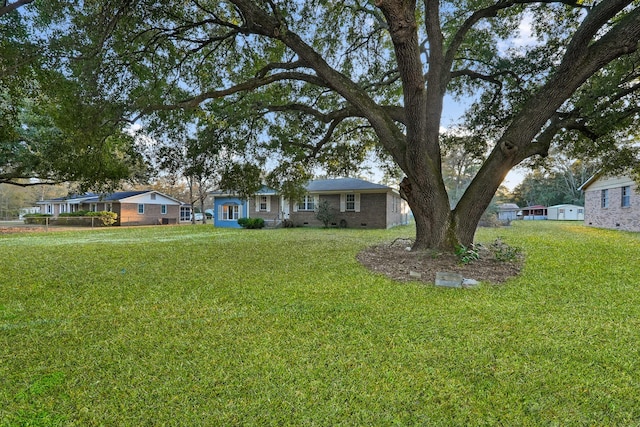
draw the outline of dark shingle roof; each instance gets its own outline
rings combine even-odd
[[[353,178],[340,178],[338,179],[327,179],[310,181],[306,186],[307,191],[312,192],[335,191],[352,191],[375,190],[380,190],[387,191],[392,189],[384,185],[372,183],[361,179]]]
[[[340,178],[336,179],[323,179],[310,181],[305,185],[305,189],[310,193],[327,192],[346,192],[369,191],[388,191],[393,190],[389,187],[384,185],[372,183],[365,180],[354,178]],[[278,194],[278,191],[263,185],[256,193],[256,195],[273,195]],[[221,197],[234,196],[233,192],[218,190],[209,192],[213,196]]]
[[[142,190],[140,191],[132,191],[116,192],[108,194],[102,195],[95,195],[86,201],[116,201],[146,193],[151,192],[151,190]]]
[[[154,192],[154,190],[140,190],[136,191],[124,191],[105,194],[86,193],[82,194],[73,194],[68,196],[37,202],[41,204],[47,202],[64,202],[66,201],[71,203],[100,202],[118,201],[143,194]],[[179,200],[165,194],[157,193],[167,198],[182,204]]]

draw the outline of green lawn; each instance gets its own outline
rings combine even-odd
[[[342,425],[529,426],[640,426],[640,235],[592,229],[567,223],[519,222],[509,228],[480,230],[477,239],[488,243],[500,235],[511,245],[522,247],[527,256],[523,275],[500,286],[484,284],[474,289],[447,289],[417,283],[400,284],[366,271],[353,257],[362,247],[381,241],[414,234],[410,227],[382,231],[302,229],[260,230],[225,230],[204,226],[110,229],[0,236],[0,426],[117,426]]]

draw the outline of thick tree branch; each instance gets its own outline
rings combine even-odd
[[[292,72],[286,72],[271,75],[261,78],[253,78],[234,86],[224,89],[208,91],[202,93],[196,96],[171,104],[152,105],[142,109],[141,115],[154,111],[185,109],[194,109],[204,102],[211,99],[216,99],[242,92],[246,92],[280,81],[294,80],[307,82],[319,86],[324,86],[324,82],[316,77],[308,74]]]
[[[47,178],[43,181],[33,182],[32,179],[39,179],[41,178],[30,176],[17,176],[15,177],[0,177],[0,184],[4,184],[22,187],[24,188],[36,186],[41,185],[57,185],[66,181],[64,180],[51,180]],[[18,180],[30,180],[27,182],[21,182]]]
[[[0,17],[5,15],[25,5],[32,3],[35,0],[18,0],[12,3],[7,4],[6,0],[3,2],[3,6],[0,6]]]
[[[345,75],[332,68],[319,53],[306,43],[296,34],[288,30],[284,24],[259,7],[253,2],[246,0],[230,0],[240,12],[244,21],[243,30],[249,33],[253,33],[280,40],[296,54],[308,67],[313,68],[321,82],[320,86],[327,87],[338,93],[362,113],[372,125],[381,141],[401,166],[405,164],[404,155],[406,147],[404,135],[384,109],[377,104],[363,89]]]
[[[495,17],[499,11],[507,9],[520,4],[547,3],[560,3],[579,8],[584,8],[588,7],[572,0],[508,0],[500,0],[488,7],[476,11],[459,27],[447,48],[445,56],[445,63],[450,70],[456,55],[468,34],[479,21],[488,18]],[[626,3],[630,0],[624,0]]]
[[[324,113],[305,104],[295,103],[289,103],[291,104],[275,105],[270,105],[266,106],[262,105],[258,105],[258,107],[262,107],[271,112],[296,111],[305,113],[314,117],[318,120],[324,123],[328,123],[337,119],[356,118],[366,118],[366,116],[358,109],[352,106],[346,107],[345,108],[328,113]],[[391,117],[396,121],[404,124],[406,120],[404,108],[395,106],[384,106],[383,108],[387,113]]]
[[[302,61],[293,61],[295,62],[277,63],[272,63],[268,64],[259,70],[256,74],[255,78],[262,78],[266,76],[270,72],[276,70],[292,70],[306,67]]]

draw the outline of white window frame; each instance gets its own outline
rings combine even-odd
[[[301,201],[297,203],[297,210],[300,211],[314,211],[316,207],[316,202],[317,204],[315,197],[311,195],[305,195]]]
[[[162,204],[161,207],[161,213],[162,215],[166,215],[168,210],[166,204]]]
[[[356,205],[356,197],[355,193],[347,193],[349,194],[345,194],[345,210],[348,211],[355,211]]]
[[[608,208],[609,206],[609,198],[608,189],[604,189],[602,190],[601,191],[601,208]]]
[[[221,212],[220,219],[223,221],[237,221],[240,216],[240,209],[239,205],[231,204],[227,205],[221,205],[220,208]]]
[[[271,197],[267,195],[257,195],[255,199],[256,207],[256,212],[270,212],[270,201]]]
[[[137,207],[137,213],[140,215],[144,215],[145,211],[145,205],[141,203],[139,203]]]
[[[360,193],[340,193],[340,212],[360,212]]]
[[[189,221],[191,216],[191,209],[185,206],[180,206],[180,221]]]
[[[631,194],[631,190],[630,186],[623,186],[621,189],[621,207],[630,207],[631,205],[631,199],[630,201]]]

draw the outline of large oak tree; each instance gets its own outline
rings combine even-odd
[[[638,118],[640,10],[632,0],[573,1],[483,0],[468,1],[354,0],[280,1],[276,0],[172,1],[129,0],[95,5],[76,21],[79,34],[94,41],[94,55],[100,56],[100,75],[120,76],[103,79],[105,92],[119,95],[129,103],[131,118],[152,121],[157,127],[170,122],[174,114],[197,113],[202,122],[220,123],[222,116],[236,134],[237,151],[249,154],[244,158],[272,166],[272,176],[285,176],[283,183],[318,165],[324,165],[330,173],[350,170],[365,158],[367,150],[392,160],[405,174],[399,189],[411,207],[416,221],[415,249],[433,248],[446,249],[471,243],[479,220],[507,173],[522,161],[546,156],[554,147],[573,155],[600,157],[619,167],[633,163],[633,148],[619,146],[620,136],[630,134]],[[443,179],[441,125],[445,95],[471,98],[473,103],[466,117],[466,125],[481,145],[492,140],[481,167],[455,206],[451,207]],[[528,21],[532,33],[530,42],[518,44],[517,29]],[[107,22],[108,32],[96,33],[92,22]]]

